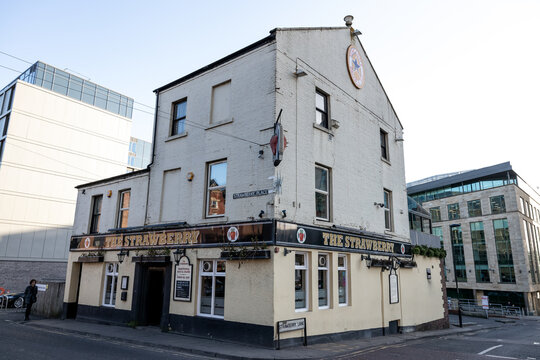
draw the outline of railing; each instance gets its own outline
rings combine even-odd
[[[466,299],[459,299],[459,304],[460,310],[464,312],[478,314],[486,317],[490,315],[494,316],[513,317],[522,317],[524,314],[522,308],[514,306],[505,306],[501,304],[489,303],[489,309],[484,309],[480,302],[476,300]],[[458,310],[458,299],[449,299],[449,310]]]

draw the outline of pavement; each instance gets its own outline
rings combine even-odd
[[[66,334],[77,334],[92,338],[146,346],[210,357],[225,359],[324,359],[347,358],[347,354],[352,354],[361,350],[370,349],[403,343],[420,339],[433,338],[466,333],[507,326],[495,318],[487,319],[468,317],[463,317],[463,329],[452,324],[449,329],[426,331],[375,337],[366,339],[347,340],[322,344],[314,344],[306,346],[289,347],[278,350],[231,342],[163,332],[158,327],[142,327],[132,328],[125,326],[107,325],[75,320],[41,319],[34,316],[31,321],[25,322],[21,321],[24,314],[20,312],[14,311],[8,316],[12,320],[7,320],[5,311],[0,313],[0,318],[37,329],[50,330]],[[450,324],[458,323],[457,316],[450,315]]]

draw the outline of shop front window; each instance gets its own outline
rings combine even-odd
[[[329,281],[328,260],[328,254],[319,254],[318,259],[318,302],[319,308],[329,308],[329,290],[328,285]]]
[[[200,292],[199,315],[211,317],[222,318],[224,317],[224,309],[226,274],[226,261],[218,260],[204,260],[200,262]]]
[[[308,291],[307,287],[308,281],[307,279],[308,273],[307,254],[301,253],[296,253],[295,256],[295,309],[298,311],[303,311],[307,310],[308,306]]]
[[[343,306],[348,304],[348,286],[347,263],[347,256],[341,253],[338,257],[338,286],[339,306]]]
[[[114,307],[116,299],[116,288],[118,276],[118,263],[107,263],[106,267],[103,296],[103,306]]]

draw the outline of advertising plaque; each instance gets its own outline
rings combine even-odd
[[[180,261],[175,270],[174,295],[173,299],[177,301],[184,301],[191,302],[192,278],[192,267],[187,256],[183,256]]]

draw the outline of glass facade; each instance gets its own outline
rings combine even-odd
[[[536,284],[538,281],[538,256],[536,247],[535,234],[536,236],[535,230],[535,226],[531,224],[525,220],[523,220],[524,232],[527,247],[527,251],[529,258],[529,265],[532,283]]]
[[[500,196],[495,196],[490,198],[490,202],[491,212],[492,214],[496,214],[505,213],[506,211],[504,195],[498,195]]]
[[[1,162],[8,127],[10,114],[9,112],[11,109],[14,86],[4,89],[0,94],[0,162]]]
[[[511,244],[509,234],[508,222],[506,218],[502,219],[493,220],[493,224],[495,236],[495,241],[499,268],[500,282],[505,283],[515,283],[516,281],[515,277],[512,253]]]
[[[134,100],[125,96],[110,90],[71,74],[41,62],[37,62],[22,74],[18,79],[29,83],[55,92],[97,107],[102,109],[128,118],[132,118],[133,105]]]
[[[131,137],[130,140],[128,159],[128,166],[134,168],[141,169],[146,168],[149,163],[150,163],[152,151],[152,143],[148,142],[135,138]]]
[[[456,272],[455,276],[459,282],[466,282],[467,280],[465,260],[461,225],[451,226],[450,229],[452,248],[453,255],[454,259]]]
[[[518,184],[517,176],[514,173],[508,172],[491,175],[485,177],[446,186],[440,188],[432,189],[416,193],[410,193],[409,195],[415,200],[420,203],[427,201],[435,200],[462,194],[503,186],[511,184]]]
[[[431,214],[432,222],[440,222],[441,220],[441,216],[440,207],[434,207],[429,209]]]
[[[442,227],[433,227],[432,230],[432,234],[439,237],[440,239],[441,248],[444,248],[443,236],[443,232]]]
[[[490,282],[490,279],[488,262],[483,222],[474,222],[470,223],[470,227],[471,235],[472,246],[475,268],[476,282]]]

